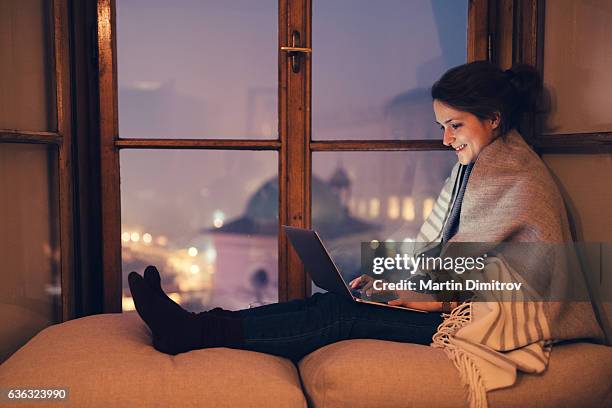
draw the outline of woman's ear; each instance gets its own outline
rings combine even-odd
[[[500,123],[501,117],[500,113],[499,112],[495,112],[490,120],[491,121],[491,125],[493,130],[498,128]]]

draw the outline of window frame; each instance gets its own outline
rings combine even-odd
[[[514,63],[525,63],[536,67],[540,74],[544,75],[544,60],[545,0],[501,0],[507,12],[499,18],[502,25],[513,26],[512,38],[507,38],[506,44],[500,44],[506,55],[511,55],[510,61]],[[548,134],[541,134],[544,127],[544,117],[540,115],[529,115],[522,124],[521,132],[539,154],[554,153],[599,153],[612,151],[612,129],[608,132],[592,132]],[[511,65],[503,64],[506,69]]]
[[[103,286],[103,308],[105,312],[121,312],[122,273],[121,254],[121,221],[119,151],[123,149],[204,149],[231,150],[271,150],[278,151],[279,199],[278,268],[278,301],[307,297],[310,293],[310,280],[304,270],[301,262],[281,232],[281,224],[307,228],[311,226],[311,181],[312,153],[323,151],[391,151],[448,150],[440,142],[429,140],[359,140],[311,141],[311,62],[309,57],[302,58],[302,68],[299,73],[292,72],[287,55],[280,51],[280,46],[290,46],[290,32],[298,30],[305,42],[304,47],[311,47],[312,0],[278,0],[278,51],[278,96],[279,134],[277,139],[267,140],[203,139],[123,139],[119,137],[118,124],[115,0],[97,0],[97,50],[99,89],[98,95],[99,120],[101,227]],[[493,0],[468,0],[467,61],[491,59],[493,51],[490,17]]]
[[[61,279],[61,295],[62,299],[57,314],[63,322],[74,318],[74,308],[75,302],[73,256],[74,252],[72,211],[73,207],[72,158],[72,131],[70,65],[68,5],[66,0],[54,0],[50,3],[48,20],[49,38],[46,45],[51,49],[51,60],[49,76],[52,80],[52,85],[55,91],[54,105],[49,109],[55,109],[56,121],[56,131],[33,131],[25,129],[0,129],[0,143],[44,144],[57,147],[58,153],[57,168],[49,170],[51,175],[57,174],[57,185],[51,187],[58,193],[58,201],[51,205],[57,205],[57,213],[59,218],[58,245],[60,252],[59,272]]]

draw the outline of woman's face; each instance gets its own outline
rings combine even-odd
[[[465,165],[475,161],[481,150],[495,139],[496,135],[495,131],[499,124],[499,114],[493,119],[488,119],[482,120],[473,114],[455,109],[437,100],[434,100],[433,107],[435,113],[436,121],[441,127],[443,131],[443,144],[454,148],[458,156],[458,160],[461,164]]]

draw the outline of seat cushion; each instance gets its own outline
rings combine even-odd
[[[304,387],[314,407],[429,407],[466,407],[466,394],[460,382],[458,372],[442,350],[420,345],[364,339],[345,341],[329,345],[306,356],[299,365]],[[518,381],[513,387],[489,392],[488,399],[490,408],[513,407],[562,407],[612,406],[612,347],[583,343],[554,345],[548,370],[542,375],[519,374]]]
[[[306,407],[296,366],[289,360],[261,353],[223,348],[199,350],[172,356],[158,352],[152,347],[149,330],[135,312],[121,314],[107,314],[84,317],[48,327],[39,333],[0,366],[0,388],[17,387],[69,387],[69,406],[84,407],[194,406],[237,407]]]

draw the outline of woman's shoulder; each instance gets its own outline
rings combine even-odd
[[[558,186],[553,177],[548,167],[536,152],[529,146],[518,132],[515,131],[509,135],[507,142],[511,156],[508,169],[515,178],[515,183],[523,187],[528,191],[536,190],[549,195],[551,199],[558,200],[562,200]]]
[[[512,134],[494,148],[486,152],[483,160],[479,157],[470,176],[469,188],[474,207],[488,208],[481,214],[490,214],[513,222],[539,231],[540,238],[547,241],[555,238],[547,235],[562,236],[562,231],[565,227],[567,214],[561,193],[545,163],[538,157],[517,132]]]
[[[499,138],[484,149],[475,164],[472,174],[476,171],[492,182],[499,180],[511,186],[520,186],[526,188],[544,188],[553,193],[558,193],[557,187],[547,166],[516,130],[512,130],[503,137]]]

